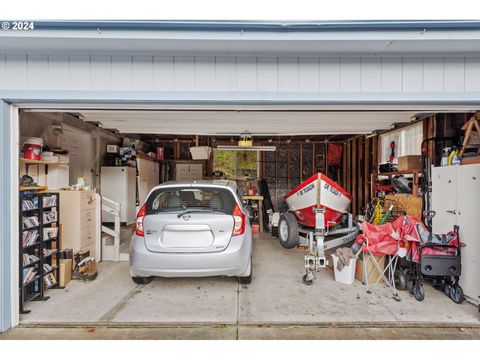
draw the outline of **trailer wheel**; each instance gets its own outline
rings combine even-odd
[[[284,248],[289,249],[293,248],[298,244],[299,234],[298,225],[297,221],[292,213],[287,212],[281,215],[278,226],[278,238],[280,243]]]

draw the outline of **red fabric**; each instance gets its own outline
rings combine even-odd
[[[426,230],[427,229],[421,220],[417,218],[407,215],[398,217],[393,223],[393,226],[396,230],[400,238],[405,242],[407,247],[411,251],[412,261],[419,262],[420,256],[418,250],[419,246],[418,246],[421,241],[421,238],[416,226],[418,224]]]
[[[362,222],[362,234],[359,235],[356,240],[357,243],[363,243],[362,251],[371,253],[375,255],[393,255],[397,253],[399,245],[398,239],[392,223],[388,223],[380,225],[374,225],[367,222]]]
[[[363,245],[362,251],[371,253],[374,255],[395,255],[400,247],[406,248],[407,252],[411,252],[411,257],[413,262],[420,262],[419,248],[421,241],[421,237],[418,231],[417,225],[421,226],[424,231],[428,231],[422,221],[418,218],[407,215],[396,218],[394,222],[381,225],[375,225],[365,222],[362,225],[363,234],[359,235],[355,242]],[[432,248],[423,248],[422,255],[452,255],[456,253],[456,249],[452,248],[448,249],[438,247]],[[454,235],[448,245],[458,246],[458,239],[455,233],[451,232],[446,235]]]
[[[422,249],[422,255],[442,255],[447,256],[456,255],[457,249],[455,248],[442,248],[441,246],[435,247],[426,247]],[[450,232],[445,235],[450,236],[452,236],[451,240],[447,244],[453,246],[457,247],[459,242],[458,243],[458,239],[457,235],[454,232]]]
[[[327,149],[327,164],[328,166],[335,165],[340,165],[342,158],[343,149],[343,145],[341,144],[337,144],[329,143]]]

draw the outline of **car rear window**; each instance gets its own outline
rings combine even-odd
[[[208,187],[169,187],[155,190],[148,198],[146,202],[146,207],[147,215],[164,212],[180,211],[190,209],[201,209],[219,211],[228,214],[232,214],[235,206],[235,199],[233,195],[228,189]]]

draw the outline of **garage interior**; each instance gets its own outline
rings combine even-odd
[[[399,291],[396,297],[380,280],[367,291],[357,275],[353,285],[336,283],[331,262],[319,271],[312,285],[307,287],[303,282],[305,248],[284,249],[274,235],[259,183],[266,183],[274,212],[288,211],[284,196],[314,174],[323,173],[346,190],[352,197],[350,212],[354,218],[371,216],[372,202],[380,195],[394,200],[382,204],[383,215],[387,214],[388,206],[394,205],[388,221],[404,214],[421,217],[425,206],[421,188],[422,168],[420,158],[424,139],[437,138],[425,149],[432,166],[440,166],[445,147],[460,146],[466,136],[466,124],[480,116],[476,109],[467,108],[396,110],[343,109],[337,110],[315,108],[219,107],[195,107],[130,110],[89,108],[61,110],[25,109],[20,112],[20,144],[31,143],[33,138],[41,139],[42,160],[26,159],[23,154],[19,160],[20,192],[34,194],[59,194],[54,209],[58,214],[58,240],[48,245],[48,249],[58,250],[44,271],[55,274],[51,283],[43,283],[39,274],[27,282],[32,292],[23,295],[24,263],[20,265],[20,317],[21,324],[112,323],[205,323],[238,324],[287,323],[306,324],[333,323],[478,323],[478,293],[465,292],[467,301],[457,304],[429,284],[425,284],[425,301],[418,301],[407,291]],[[250,285],[240,285],[232,278],[157,278],[149,285],[136,285],[128,274],[128,247],[138,209],[150,189],[169,180],[234,179],[235,180],[251,206],[254,227],[253,280]],[[74,266],[79,252],[96,260],[86,271],[96,275],[75,280]],[[465,278],[474,271],[479,252],[478,244],[466,245],[463,253],[475,252],[463,262]],[[406,169],[379,173],[379,164],[398,163],[398,157],[411,157]],[[409,194],[401,193],[390,184],[393,176],[402,176],[409,184]],[[462,163],[478,167],[480,162],[476,147],[462,158]],[[257,152],[237,148],[240,140],[252,140]],[[192,159],[192,148],[207,152],[206,159]],[[20,257],[33,254],[20,247]]]

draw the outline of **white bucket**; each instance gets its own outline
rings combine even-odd
[[[337,268],[337,263],[339,258],[334,254],[332,254],[334,270],[334,275],[335,281],[345,284],[346,284],[350,285],[354,283],[355,277],[356,259],[350,259],[350,262],[348,266],[344,266],[340,272]]]

